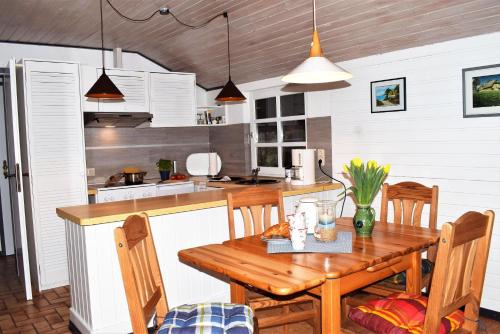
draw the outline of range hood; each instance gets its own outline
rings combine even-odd
[[[107,127],[112,128],[129,128],[142,127],[147,126],[153,117],[153,115],[149,113],[143,112],[84,112],[84,126],[87,128],[103,128]]]

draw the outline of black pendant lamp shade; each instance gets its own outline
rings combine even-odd
[[[89,98],[112,99],[121,99],[125,96],[121,92],[106,74],[105,69],[104,44],[103,40],[104,36],[103,31],[103,19],[102,0],[100,0],[100,7],[101,29],[101,43],[102,61],[103,71],[101,75],[95,83],[85,95],[85,96]]]
[[[220,92],[214,100],[221,102],[240,101],[246,100],[246,98],[240,91],[232,81],[231,78],[231,62],[230,58],[229,37],[229,21],[227,12],[224,12],[224,16],[226,17],[227,29],[227,47],[228,57],[229,73],[229,77],[228,81]]]
[[[246,98],[240,91],[232,81],[230,77],[229,76],[229,80],[220,92],[215,99],[215,100],[223,102],[232,101],[241,101],[246,99]]]
[[[86,97],[90,98],[113,99],[122,99],[124,95],[121,92],[111,80],[103,69],[103,72],[95,83],[89,90],[85,95]]]

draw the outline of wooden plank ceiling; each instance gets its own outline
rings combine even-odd
[[[317,0],[317,18],[321,41],[326,56],[335,62],[453,39],[500,31],[500,0]],[[198,24],[227,9],[231,22],[232,77],[236,84],[283,75],[304,60],[308,53],[312,26],[312,0],[111,0],[126,15],[138,18],[145,17],[161,6],[168,6],[182,20],[191,24]],[[105,35],[105,48],[120,47],[128,51],[137,51],[173,70],[197,73],[198,83],[207,88],[223,86],[227,79],[226,33],[224,20],[221,16],[206,27],[192,31],[180,25],[170,16],[157,16],[145,23],[134,23],[121,19],[104,1]],[[100,47],[99,18],[99,0],[23,0],[19,1],[0,1],[0,40],[9,41],[93,47]]]

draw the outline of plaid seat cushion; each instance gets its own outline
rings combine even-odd
[[[253,312],[248,306],[244,305],[224,303],[203,303],[201,304],[183,305],[170,310],[167,315],[165,320],[159,329],[158,334],[253,334]]]
[[[364,305],[351,309],[349,313],[349,318],[360,325],[378,334],[422,334],[427,304],[427,297],[402,293],[396,293],[386,298],[373,300]],[[464,315],[462,311],[458,310],[441,319],[439,334],[445,334],[450,333],[460,328],[464,321]]]

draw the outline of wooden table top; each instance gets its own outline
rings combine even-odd
[[[179,258],[183,261],[201,268],[219,273],[236,280],[251,284],[260,289],[279,295],[284,295],[304,290],[319,285],[329,278],[339,278],[358,271],[365,270],[378,264],[418,250],[422,250],[438,242],[440,233],[438,230],[393,224],[381,224],[377,222],[371,238],[364,238],[356,237],[352,223],[352,218],[339,218],[337,222],[337,228],[342,231],[351,231],[353,235],[353,250],[352,254],[295,253],[267,254],[267,244],[260,239],[260,235],[225,242],[221,245],[207,245],[179,251]]]

